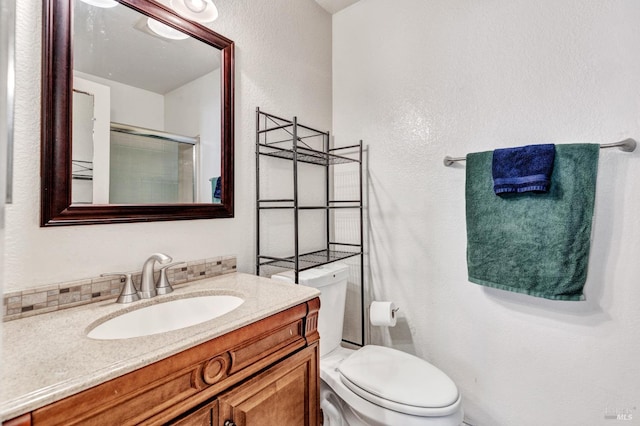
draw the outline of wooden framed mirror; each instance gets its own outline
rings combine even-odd
[[[118,0],[111,9],[98,8],[80,0],[43,0],[43,21],[41,191],[41,226],[117,223],[218,218],[233,218],[234,198],[234,45],[232,41],[195,22],[180,16],[168,6],[151,0]],[[142,138],[141,144],[151,148],[153,155],[147,155],[139,146],[116,149],[111,135],[123,134],[129,139]],[[163,175],[157,182],[147,176],[132,178],[118,158],[142,170],[160,170]],[[166,39],[148,28],[146,21],[154,21],[178,35],[177,39]],[[150,107],[132,107],[138,91],[151,93]],[[156,126],[137,122],[132,116],[140,112],[162,123]],[[115,55],[129,55],[110,58],[100,48],[119,39],[123,44],[115,48],[108,46]],[[165,83],[164,76],[155,78],[155,71],[178,75],[180,82]],[[131,33],[123,34],[122,28],[106,29],[109,21],[131,26]],[[121,97],[120,104],[130,104],[131,115],[114,108],[116,96]],[[73,136],[83,134],[75,128],[83,119],[88,127],[87,138]],[[205,142],[205,138],[217,141],[216,149],[205,152]],[[191,93],[203,92],[198,102],[186,97],[187,85]],[[165,152],[164,162],[150,163],[159,151]],[[156,81],[161,88],[135,86],[134,79],[146,85]],[[194,89],[191,81],[206,82],[205,90]],[[78,143],[90,138],[88,155]],[[97,87],[95,94],[85,88],[83,81]],[[97,145],[98,134],[106,136],[106,144]],[[191,51],[191,44],[196,50],[188,57],[172,56]],[[84,41],[82,33],[86,27],[92,39]],[[203,103],[213,104],[196,110],[188,109]],[[209,80],[209,68],[216,67],[211,73],[219,80]],[[111,97],[98,95],[104,86]],[[130,65],[141,58],[141,69]],[[142,189],[131,189],[139,180]],[[208,88],[215,89],[215,97],[208,94]],[[165,110],[153,112],[160,103]],[[95,57],[87,56],[87,45]],[[84,160],[72,157],[76,156],[89,155]],[[155,63],[157,58],[172,62]],[[115,64],[124,69],[109,69]],[[200,70],[199,60],[206,62]],[[99,116],[100,107],[106,115]],[[189,128],[187,122],[197,122]]]

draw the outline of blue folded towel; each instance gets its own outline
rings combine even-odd
[[[216,180],[216,183],[215,188],[213,193],[213,197],[216,199],[221,199],[221,179],[219,176]]]
[[[209,179],[211,183],[212,188],[212,203],[218,204],[221,203],[221,177],[213,177]]]
[[[555,144],[543,144],[541,145],[531,145],[515,148],[499,149],[493,150],[492,171],[495,194],[530,192],[548,192],[551,182],[555,153]]]

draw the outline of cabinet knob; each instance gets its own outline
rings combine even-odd
[[[236,424],[231,420],[226,420],[224,424],[224,426],[236,426]]]

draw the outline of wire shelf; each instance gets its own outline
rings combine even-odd
[[[259,154],[272,157],[281,158],[289,160],[293,160],[294,156],[294,152],[297,152],[297,161],[310,164],[323,165],[331,165],[349,163],[358,163],[360,160],[347,157],[324,152],[302,147],[298,147],[295,151],[292,149],[286,149],[264,144],[259,144],[260,150]]]
[[[299,256],[299,267],[298,271],[302,271],[355,256],[360,255],[360,251],[355,252],[330,250],[321,250],[305,254]],[[269,266],[290,269],[295,269],[294,255],[289,257],[276,260],[270,260],[261,264],[261,266]],[[267,256],[259,256],[260,258],[267,259],[274,259]]]

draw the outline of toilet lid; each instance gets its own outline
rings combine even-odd
[[[426,415],[433,410],[452,406],[460,397],[455,383],[444,373],[426,361],[409,354],[394,349],[372,345],[367,345],[356,351],[341,363],[338,369],[341,375],[342,382],[352,391],[370,402],[393,410],[416,415]]]

